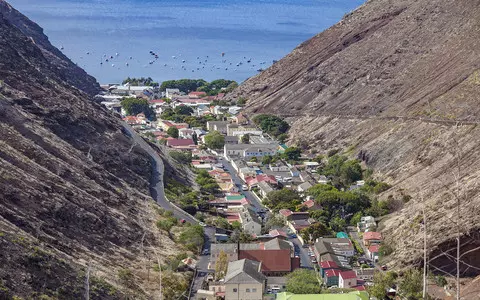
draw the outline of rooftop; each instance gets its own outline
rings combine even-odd
[[[328,277],[338,277],[340,273],[340,270],[334,269],[330,269],[326,271],[325,272],[325,276]]]
[[[365,232],[363,235],[363,240],[381,240],[382,238],[382,237],[381,233],[377,232]]]
[[[357,277],[356,273],[353,271],[343,271],[339,274],[344,280],[347,279],[352,279]]]
[[[236,284],[243,283],[263,283],[267,278],[260,272],[261,268],[261,263],[257,261],[253,261],[248,259],[242,259],[237,261],[229,262],[225,279],[225,283],[232,283]]]
[[[338,268],[338,265],[333,261],[323,261],[319,263],[322,269],[323,268]]]
[[[294,294],[286,292],[276,294],[276,300],[369,300],[369,295],[365,292],[359,291],[355,291],[357,292],[353,292],[342,294]]]

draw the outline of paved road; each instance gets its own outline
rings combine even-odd
[[[223,157],[223,158],[219,160],[222,162],[226,169],[230,174],[231,175],[234,182],[240,189],[241,190],[241,186],[246,183],[237,175],[236,171],[228,160]],[[245,196],[250,202],[252,206],[258,209],[264,208],[264,207],[256,197],[249,191],[242,191],[242,192]]]
[[[155,171],[152,177],[150,185],[150,192],[153,199],[162,207],[167,210],[173,211],[175,217],[179,219],[183,219],[192,224],[196,224],[199,222],[194,217],[184,211],[173,205],[166,199],[164,191],[163,179],[164,169],[164,165],[162,160],[156,151],[141,137],[135,132],[133,128],[126,123],[122,122],[122,124],[126,132],[135,143],[135,147],[140,147],[150,155],[155,165]]]
[[[213,270],[208,270],[208,265],[210,258],[210,254],[203,255],[205,249],[208,249],[208,253],[210,253],[211,244],[215,242],[215,234],[216,230],[215,227],[207,226],[209,227],[205,227],[205,243],[200,256],[197,262],[197,272],[194,281],[192,289],[192,299],[194,299],[197,291],[202,288],[203,282],[205,281],[206,277],[209,273],[213,273]]]
[[[302,248],[302,245],[298,238],[292,238],[294,239],[289,239],[295,246],[296,251],[299,251],[299,254],[301,262],[301,267],[306,268],[312,269],[313,267],[313,263],[312,265],[311,259],[308,254],[308,248]]]

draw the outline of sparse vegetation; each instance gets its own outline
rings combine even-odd
[[[169,154],[173,159],[182,164],[188,164],[192,162],[192,156],[191,152],[174,151],[170,151]]]
[[[253,117],[253,122],[258,126],[265,132],[275,137],[276,137],[287,132],[290,127],[288,123],[278,116],[266,114],[261,114]]]

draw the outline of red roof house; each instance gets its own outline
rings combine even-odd
[[[364,245],[368,246],[372,243],[381,243],[382,239],[382,237],[381,233],[377,232],[365,232],[363,235],[363,239]]]
[[[344,271],[339,273],[339,285],[337,285],[341,288],[352,288],[356,286],[357,286],[357,276],[355,272],[353,271]]]
[[[269,235],[273,237],[278,237],[287,238],[287,236],[286,232],[283,231],[278,229],[274,229],[269,231]]]
[[[196,92],[191,92],[187,95],[191,98],[199,98],[207,95],[206,92],[200,91],[201,92],[194,91]]]
[[[291,249],[281,249],[279,250],[243,250],[239,252],[239,260],[244,259],[248,259],[262,262],[261,269],[262,273],[268,276],[280,276],[289,273],[293,271],[292,264]]]
[[[288,209],[283,209],[279,210],[279,212],[282,216],[286,217],[290,217],[288,216],[292,215],[292,211]]]
[[[167,140],[167,146],[175,149],[184,150],[189,150],[194,149],[198,146],[194,143],[193,139],[176,139],[175,138]]]

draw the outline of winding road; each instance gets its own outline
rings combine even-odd
[[[156,151],[140,136],[135,132],[133,128],[124,122],[122,122],[123,128],[125,129],[125,133],[135,142],[134,146],[135,145],[141,148],[150,155],[152,159],[155,166],[155,170],[151,179],[150,186],[150,192],[153,199],[163,208],[170,211],[173,211],[175,217],[179,219],[183,219],[190,223],[194,224],[198,224],[200,222],[198,220],[172,203],[166,198],[165,194],[163,181],[164,167],[163,161]]]

